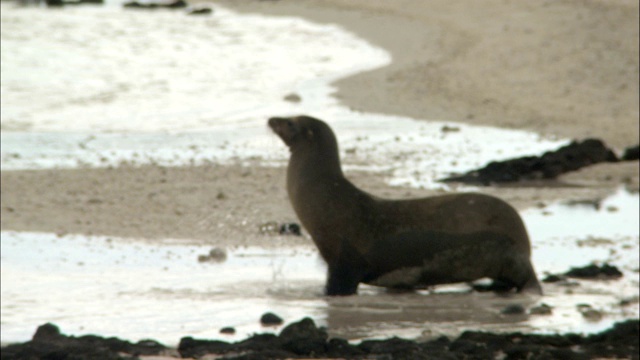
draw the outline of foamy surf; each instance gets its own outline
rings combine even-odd
[[[316,24],[296,18],[277,18],[238,14],[217,5],[211,17],[190,17],[181,12],[161,11],[127,11],[117,6],[68,8],[60,11],[31,7],[22,8],[2,3],[2,169],[56,168],[110,166],[126,163],[177,166],[208,162],[237,163],[247,159],[260,160],[266,165],[283,165],[288,154],[266,129],[265,121],[269,116],[304,113],[319,117],[329,122],[337,131],[347,168],[388,172],[391,185],[440,187],[432,180],[479,166],[491,160],[537,153],[556,147],[566,141],[541,138],[534,133],[448,123],[444,121],[417,121],[409,118],[355,112],[343,107],[333,96],[332,81],[357,72],[384,66],[391,61],[390,55],[337,26]],[[284,99],[289,94],[296,94],[302,101],[294,102]]]

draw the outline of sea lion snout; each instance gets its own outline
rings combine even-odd
[[[268,119],[268,125],[283,141],[286,145],[290,146],[294,138],[297,133],[297,126],[291,118],[273,117]]]

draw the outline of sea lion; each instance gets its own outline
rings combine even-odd
[[[328,266],[328,275],[325,291],[326,295],[348,295],[356,293],[360,282],[390,288],[418,288],[447,283],[469,282],[483,278],[490,278],[508,288],[541,293],[541,288],[531,263],[529,238],[523,222],[515,209],[501,199],[479,193],[464,193],[405,200],[391,200],[379,198],[362,191],[345,178],[341,169],[337,140],[331,128],[323,121],[307,116],[288,118],[269,118],[268,125],[291,150],[287,173],[287,190],[292,205],[304,228],[308,231]]]

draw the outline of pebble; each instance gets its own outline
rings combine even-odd
[[[275,326],[280,325],[283,323],[283,319],[274,313],[268,312],[264,314],[263,314],[260,319],[260,323],[264,326]]]

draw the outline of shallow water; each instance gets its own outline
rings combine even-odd
[[[276,332],[281,328],[262,328],[258,321],[262,314],[271,310],[291,323],[307,315],[328,328],[331,335],[352,339],[398,336],[414,338],[457,334],[464,329],[485,329],[497,331],[590,332],[602,330],[617,320],[638,317],[639,274],[638,195],[622,190],[602,202],[599,210],[589,206],[554,204],[545,208],[526,211],[523,215],[532,237],[534,264],[539,275],[562,272],[594,262],[615,264],[624,274],[624,278],[607,281],[583,280],[578,287],[544,283],[545,296],[541,298],[518,295],[504,297],[489,293],[469,293],[466,285],[441,286],[429,291],[393,295],[372,286],[361,286],[360,295],[343,298],[327,298],[322,295],[325,267],[313,246],[274,249],[246,248],[226,249],[227,259],[220,262],[198,262],[198,256],[208,254],[210,248],[205,246],[185,246],[169,239],[160,244],[124,239],[71,235],[60,237],[53,234],[2,232],[2,342],[23,341],[29,339],[36,327],[46,322],[55,322],[68,334],[94,333],[137,340],[151,336],[167,344],[176,345],[182,336],[239,340],[254,332]],[[508,304],[519,304],[528,309],[543,302],[553,308],[553,315],[503,315],[499,312]],[[577,309],[578,304],[587,304],[601,312],[603,318],[596,320],[585,319]],[[570,231],[565,224],[592,224],[593,228]],[[220,328],[233,325],[238,332],[233,336],[219,334]],[[631,305],[620,306],[622,300],[631,300]]]

